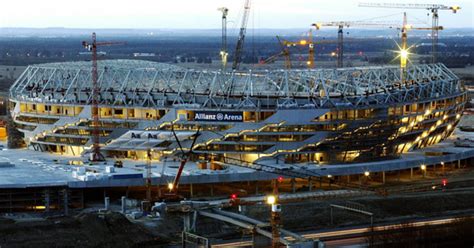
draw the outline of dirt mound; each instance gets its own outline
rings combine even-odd
[[[156,237],[143,228],[128,221],[122,214],[110,213],[105,215],[100,216],[96,214],[84,214],[74,217],[65,217],[50,219],[43,221],[26,222],[16,223],[0,222],[0,247],[10,248],[11,247],[137,247],[141,246],[152,247],[161,247],[167,242]]]

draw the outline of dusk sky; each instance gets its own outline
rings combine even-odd
[[[84,0],[78,1],[56,0],[43,0],[39,1],[23,0],[15,0],[13,1],[2,1],[2,13],[0,17],[0,27],[35,27],[96,28],[180,28],[203,29],[220,28],[220,15],[216,8],[224,6],[230,9],[229,16],[230,28],[239,26],[235,22],[242,11],[244,0],[149,0]],[[311,23],[318,21],[360,20],[400,13],[398,15],[388,18],[376,19],[380,21],[390,21],[401,20],[403,9],[383,9],[358,7],[358,2],[372,2],[370,1],[340,0],[325,1],[321,0],[252,0],[252,16],[249,22],[248,28],[300,28],[309,27]],[[440,24],[448,28],[457,27],[474,27],[474,14],[472,0],[451,1],[453,0],[437,1],[400,0],[395,2],[406,3],[440,3],[451,6],[456,5],[462,6],[462,10],[455,14],[449,11],[440,11]],[[427,10],[407,10],[409,19],[419,23],[428,22]]]

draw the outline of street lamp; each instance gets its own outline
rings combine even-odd
[[[370,174],[370,172],[369,171],[365,171],[364,174],[367,178]]]
[[[278,204],[278,200],[276,195],[269,195],[266,200],[267,204],[271,205],[271,217],[272,237],[272,248],[276,248],[280,247],[280,218],[281,206],[282,205]]]
[[[272,205],[274,205],[276,202],[276,197],[272,195],[268,195],[270,196],[267,196],[267,204]]]
[[[174,187],[173,184],[174,183],[168,183],[168,188],[171,192],[172,191]]]
[[[420,167],[422,171],[423,179],[426,175],[426,169],[427,169],[426,165],[421,165],[421,167]]]

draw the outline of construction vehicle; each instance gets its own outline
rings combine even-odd
[[[192,143],[189,148],[188,152],[184,152],[183,146],[182,145],[176,133],[172,127],[172,131],[181,153],[181,158],[180,165],[178,169],[177,173],[173,181],[173,183],[168,185],[169,192],[173,195],[177,195],[177,192],[180,178],[183,170],[190,157],[191,153],[192,154],[195,143],[199,134],[200,129],[198,127],[196,134],[194,135]]]
[[[92,42],[83,41],[82,44],[84,48],[92,53],[92,102],[92,115],[93,123],[92,121],[93,130],[92,134],[93,140],[92,148],[90,156],[90,161],[95,162],[102,161],[106,160],[100,151],[100,127],[101,125],[99,119],[99,93],[100,95],[98,82],[97,47],[102,46],[106,46],[119,45],[126,44],[123,42],[97,42],[95,31],[92,35]]]
[[[432,25],[431,29],[432,33],[431,35],[432,41],[432,63],[437,63],[437,52],[439,29],[438,30],[439,24],[439,19],[438,10],[449,10],[453,12],[453,13],[457,13],[461,8],[460,6],[448,6],[440,4],[413,4],[391,3],[359,3],[359,7],[364,7],[387,8],[410,9],[425,9],[431,12],[432,18]]]
[[[247,26],[250,12],[251,2],[250,0],[245,0],[244,9],[240,30],[234,55],[233,65],[232,66],[232,70],[239,70],[242,59],[242,56],[245,39]]]

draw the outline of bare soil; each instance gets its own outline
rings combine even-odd
[[[4,248],[17,247],[121,247],[165,247],[167,241],[161,238],[158,238],[145,229],[128,221],[123,215],[115,213],[109,213],[102,216],[96,214],[88,213],[72,217],[61,217],[53,218],[37,221],[25,221],[17,222],[7,219],[0,219],[0,247]]]

